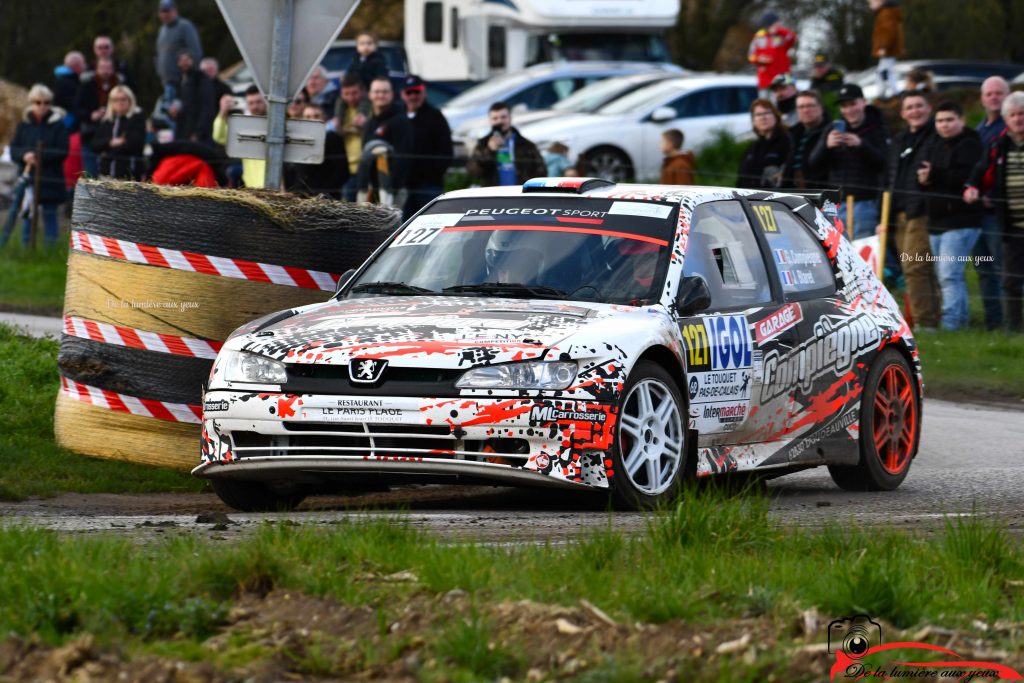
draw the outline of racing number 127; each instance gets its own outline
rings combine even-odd
[[[752,207],[754,212],[758,219],[764,232],[773,233],[780,232],[771,206],[767,205],[758,205]]]
[[[709,345],[707,332],[704,325],[700,324],[698,325],[685,325],[681,330],[687,350],[689,365],[690,369],[697,368],[707,367],[710,361],[709,354]]]
[[[431,227],[425,227],[408,229],[396,238],[392,246],[420,245],[429,243],[443,230],[443,226],[433,226]]]

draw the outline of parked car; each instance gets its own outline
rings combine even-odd
[[[559,140],[570,149],[570,161],[575,162],[581,154],[585,155],[585,174],[619,182],[636,178],[645,180],[658,178],[662,159],[660,144],[661,131],[676,127],[685,133],[687,147],[699,148],[720,129],[737,136],[751,129],[749,107],[758,94],[754,76],[700,75],[669,79],[649,85],[617,99],[592,113],[578,113],[550,119],[520,127],[522,134],[540,146]]]
[[[669,78],[678,77],[676,72],[657,71],[639,73],[628,76],[604,79],[584,87],[548,108],[515,113],[515,124],[518,127],[568,114],[593,112],[614,100],[647,85]],[[478,140],[489,132],[491,127],[487,117],[481,116],[464,122],[453,133],[453,145],[457,155],[467,157]]]
[[[900,61],[896,63],[897,81],[901,86],[907,73],[914,69],[921,69],[932,72],[938,91],[962,88],[979,88],[982,82],[990,76],[1002,76],[1010,82],[1024,71],[1024,65],[1014,63],[990,62],[971,60],[914,60]],[[859,84],[867,99],[877,99],[882,91],[876,68],[866,70],[849,74],[845,80]]]
[[[517,72],[496,77],[468,89],[449,101],[443,111],[453,131],[469,120],[485,117],[491,104],[497,101],[504,101],[516,110],[516,114],[529,110],[546,109],[586,86],[612,76],[620,77],[638,73],[662,72],[683,73],[681,68],[670,64],[635,62],[566,62],[539,64]],[[515,115],[512,123],[518,127]]]
[[[894,490],[906,477],[920,441],[922,385],[917,346],[895,300],[846,239],[835,214],[837,196],[780,194],[728,188],[628,185],[587,178],[539,178],[518,187],[490,187],[444,194],[405,224],[358,271],[345,274],[331,300],[268,315],[235,331],[220,350],[204,395],[201,462],[193,474],[209,479],[225,504],[244,511],[296,506],[308,492],[351,488],[372,479],[385,482],[483,482],[608,492],[622,508],[650,508],[675,496],[685,478],[742,471],[774,475],[825,464],[837,485],[848,490]]]

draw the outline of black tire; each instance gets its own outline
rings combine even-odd
[[[613,474],[610,483],[612,496],[617,507],[632,510],[652,509],[670,501],[678,495],[687,469],[687,407],[675,381],[664,368],[650,361],[639,361],[624,386],[620,399],[619,417],[614,446],[612,450]]]
[[[624,182],[631,181],[634,176],[634,170],[628,156],[623,152],[613,147],[603,146],[585,152],[585,169],[588,176],[601,178],[614,182]]]
[[[862,396],[859,435],[860,461],[854,466],[829,465],[829,472],[835,483],[844,490],[857,491],[888,491],[897,489],[906,477],[917,450],[920,433],[921,410],[916,380],[905,358],[896,350],[886,349],[876,359],[865,381],[865,388]]]
[[[234,509],[243,512],[265,512],[294,510],[306,497],[306,493],[298,489],[284,488],[279,489],[264,482],[229,479],[212,479],[212,485],[214,490],[223,503]]]

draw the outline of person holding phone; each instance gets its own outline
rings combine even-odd
[[[467,168],[470,178],[484,185],[519,185],[531,178],[547,176],[546,165],[543,158],[535,144],[521,135],[512,125],[511,113],[508,103],[499,101],[492,104],[489,110],[489,122],[492,127],[490,133],[482,137],[477,143],[467,164]]]
[[[880,213],[879,191],[883,183],[885,164],[890,142],[890,137],[881,112],[867,103],[860,87],[855,84],[846,84],[838,91],[837,99],[841,117],[827,126],[809,157],[809,166],[827,171],[827,185],[840,189],[844,199],[840,204],[839,218],[847,222],[845,196],[854,197],[853,236],[859,238],[874,234]]]

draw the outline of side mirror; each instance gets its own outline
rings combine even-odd
[[[676,113],[674,109],[670,107],[659,107],[652,112],[650,119],[653,122],[663,122],[675,119],[676,117]]]
[[[356,273],[356,269],[349,269],[342,274],[339,279],[336,286],[335,295],[339,294],[344,286],[349,282]]]
[[[675,309],[678,315],[685,316],[705,310],[711,306],[711,297],[709,288],[704,278],[698,275],[682,277],[674,304]]]

